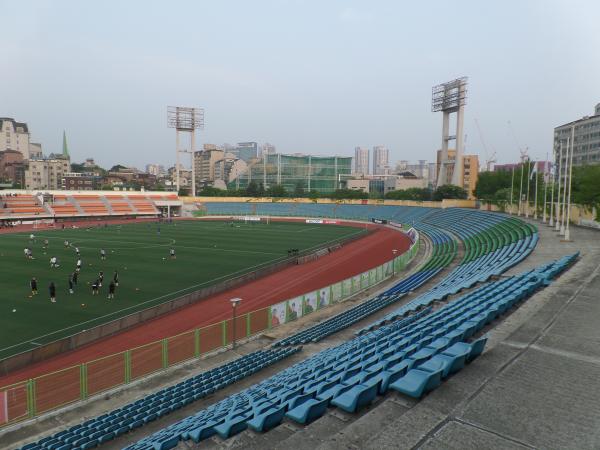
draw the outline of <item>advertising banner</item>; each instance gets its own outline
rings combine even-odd
[[[365,272],[360,275],[360,279],[361,277],[360,285],[361,289],[366,289],[369,285],[369,272]]]
[[[331,286],[331,302],[338,302],[341,300],[342,296],[342,283],[337,283]]]
[[[326,307],[330,304],[330,297],[332,288],[326,287],[328,288],[323,288],[319,290],[318,295],[318,305],[317,309],[320,309]]]
[[[369,285],[373,285],[374,284],[378,281],[377,278],[377,270],[375,269],[371,269],[369,272]]]
[[[347,279],[342,281],[342,296],[340,297],[344,298],[348,296],[352,293],[352,279]]]
[[[392,274],[392,266],[390,262],[387,262],[383,264],[383,269],[384,277],[391,276]]]
[[[361,275],[356,275],[352,277],[352,293],[358,292],[360,290],[361,282]]]
[[[322,224],[323,222],[323,220],[321,219],[306,219],[305,223],[306,222],[308,224]]]
[[[303,301],[303,296],[300,296],[293,299],[287,301],[287,307],[286,322],[294,321],[303,315],[302,305]]]
[[[306,294],[305,293],[303,304],[303,315],[309,314],[313,312],[317,309],[317,301],[318,291],[316,291]]]
[[[235,216],[231,219],[236,220],[251,221],[260,222],[261,220],[261,218],[257,216]]]
[[[286,306],[287,302],[282,302],[271,306],[271,327],[273,328],[285,323],[286,321]]]

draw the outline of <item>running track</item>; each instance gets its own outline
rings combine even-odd
[[[391,258],[391,249],[398,249],[400,254],[409,249],[410,241],[404,234],[385,227],[376,227],[374,233],[346,245],[330,254],[305,264],[292,266],[244,285],[205,299],[181,309],[141,324],[116,335],[105,338],[85,346],[24,368],[0,378],[0,386],[3,386],[106,356],[196,328],[220,322],[231,317],[231,306],[228,299],[238,297],[243,299],[238,309],[238,314],[244,314],[334,283],[365,271],[383,263]],[[351,223],[343,223],[347,225],[364,226]]]

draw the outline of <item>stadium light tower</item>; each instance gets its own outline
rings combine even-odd
[[[180,189],[180,153],[191,153],[192,182],[192,196],[196,195],[194,160],[195,144],[195,129],[204,129],[204,110],[200,108],[168,106],[167,117],[167,121],[168,127],[176,129],[176,185],[178,193]],[[190,150],[185,150],[180,148],[180,132],[190,133],[191,137],[191,141]]]
[[[432,112],[442,111],[443,115],[442,136],[442,149],[441,161],[437,181],[437,187],[446,184],[447,173],[449,165],[454,164],[454,168],[452,176],[451,184],[462,187],[464,183],[463,178],[463,157],[464,137],[463,133],[464,111],[464,107],[466,103],[467,83],[467,77],[463,77],[432,87]],[[448,154],[448,142],[455,139],[455,157],[454,162],[450,160]],[[456,126],[455,135],[449,135],[450,121],[450,114],[456,113]]]

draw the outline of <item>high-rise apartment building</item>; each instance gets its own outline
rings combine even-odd
[[[359,147],[355,147],[355,151],[353,172],[358,175],[365,175],[369,174],[369,153],[370,153],[368,148]]]
[[[385,175],[389,174],[390,170],[389,161],[389,149],[384,146],[373,146],[373,158],[372,173],[375,175]]]
[[[224,158],[224,151],[215,147],[216,146],[205,145],[204,150],[194,152],[194,165],[196,188],[199,189],[207,185],[212,185],[215,179],[215,164]]]
[[[578,120],[559,126],[554,129],[554,148],[553,148],[555,164],[559,165],[561,143],[563,148],[562,168],[565,166],[567,139],[571,140],[572,132],[574,130],[573,155],[572,161],[574,166],[578,166],[588,164],[600,164],[600,102],[595,107],[594,115],[590,116],[585,116]],[[569,143],[569,148],[571,147],[571,143]]]
[[[240,142],[234,149],[229,151],[239,158],[247,162],[248,162],[254,159],[258,158],[258,144],[255,142]]]

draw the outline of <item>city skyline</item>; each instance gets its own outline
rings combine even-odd
[[[186,16],[159,3],[127,3],[116,16],[110,4],[84,5],[74,2],[48,3],[27,1],[3,5],[4,24],[0,34],[6,49],[0,64],[7,89],[0,90],[0,115],[29,123],[32,141],[43,143],[45,153],[60,152],[63,129],[67,132],[74,162],[93,156],[101,166],[119,163],[141,167],[150,162],[171,166],[174,162],[174,131],[166,127],[166,105],[200,106],[206,110],[206,129],[198,133],[197,147],[214,142],[273,142],[279,152],[351,156],[356,146],[372,147],[382,142],[390,151],[390,161],[426,159],[432,162],[440,145],[438,134],[441,119],[430,111],[431,86],[462,75],[469,76],[469,90],[465,115],[466,153],[477,152],[483,162],[486,156],[482,141],[496,151],[499,164],[518,160],[520,148],[529,147],[531,156],[539,159],[552,150],[554,127],[589,114],[591,106],[600,102],[600,61],[591,57],[600,45],[600,36],[592,31],[600,5],[584,1],[585,8],[572,8],[567,2],[523,3],[517,1],[487,6],[469,0],[460,10],[439,2],[434,16],[426,5],[401,6],[389,1],[373,6],[357,2],[264,1],[251,3],[235,2],[236,15],[227,6],[190,4]],[[443,24],[461,20],[466,25],[446,35]],[[562,54],[560,70],[556,68],[554,54]],[[225,29],[227,39],[214,37]],[[481,127],[482,137],[474,125],[475,118]],[[559,87],[560,95],[548,96]],[[356,26],[366,31],[356,35]],[[401,19],[404,27],[393,26]]]

